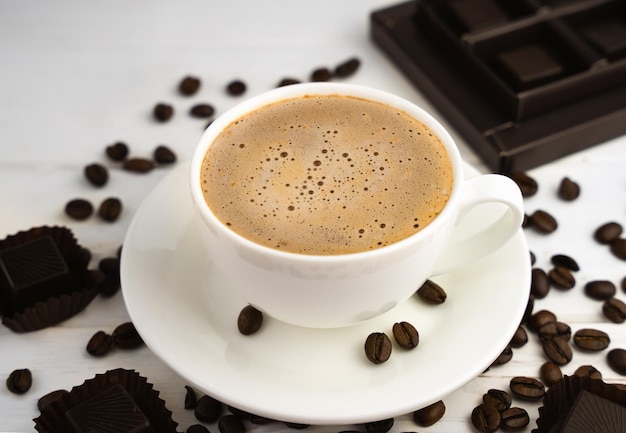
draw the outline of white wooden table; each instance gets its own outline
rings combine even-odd
[[[164,168],[142,176],[116,171],[104,189],[94,189],[81,176],[85,164],[105,161],[104,147],[118,140],[127,142],[134,156],[148,156],[159,143],[175,149],[181,161],[189,158],[206,122],[186,115],[191,102],[211,102],[220,113],[242,99],[225,95],[224,85],[238,77],[248,83],[247,97],[274,87],[281,78],[289,76],[306,80],[313,68],[333,66],[354,55],[362,60],[362,68],[348,82],[381,88],[415,101],[438,115],[419,93],[372,43],[369,37],[369,12],[396,2],[378,0],[264,1],[111,1],[103,2],[2,0],[0,8],[0,237],[43,224],[70,226],[81,243],[93,252],[93,263],[116,252],[140,202],[169,170]],[[567,292],[552,290],[548,297],[535,303],[535,310],[549,309],[575,330],[586,327],[604,330],[611,336],[611,348],[626,347],[626,324],[612,324],[600,313],[600,304],[583,295],[584,283],[602,278],[619,284],[626,275],[626,265],[592,239],[594,229],[611,220],[626,224],[626,136],[531,171],[541,186],[537,195],[526,200],[528,214],[541,208],[556,216],[560,228],[550,236],[527,231],[528,244],[537,257],[537,266],[549,270],[552,254],[570,254],[580,265],[575,289]],[[33,431],[37,397],[58,388],[67,389],[111,368],[135,369],[148,378],[161,393],[182,431],[195,422],[192,412],[183,409],[185,382],[146,348],[128,352],[118,351],[100,359],[85,353],[86,342],[97,330],[110,330],[128,319],[121,293],[109,299],[97,298],[84,312],[59,325],[29,334],[16,334],[0,326],[0,431],[22,432]],[[444,399],[447,410],[442,420],[428,429],[416,426],[409,416],[398,417],[392,431],[455,433],[473,432],[468,416],[489,388],[507,389],[512,375],[537,376],[545,357],[533,335],[530,343],[514,352],[513,361],[484,373]],[[109,196],[121,197],[125,207],[121,219],[112,224],[93,219],[75,223],[63,214],[64,204],[73,197],[85,197],[96,203]],[[562,370],[571,375],[579,365],[592,364],[602,372],[606,381],[626,383],[626,378],[612,371],[605,362],[606,353],[592,354],[574,350],[574,360]],[[29,367],[35,376],[32,390],[20,396],[9,393],[3,383],[12,370]],[[177,82],[188,73],[202,77],[203,85],[198,95],[188,100],[176,94]],[[556,187],[566,175],[582,186],[582,196],[572,203],[556,199]],[[178,113],[170,123],[156,124],[149,115],[153,105],[162,100],[173,104]],[[472,151],[457,137],[465,160],[481,171],[486,171]],[[532,421],[525,432],[535,427],[538,403],[515,402],[528,410]],[[331,432],[363,426],[315,426],[309,432]],[[277,424],[268,427],[248,426],[258,433],[289,429]],[[620,290],[616,297],[626,301],[626,293]]]

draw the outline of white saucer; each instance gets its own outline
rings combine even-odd
[[[246,302],[230,292],[229,286],[209,262],[197,233],[200,224],[192,207],[187,178],[188,165],[181,164],[149,194],[139,209],[127,233],[122,258],[122,284],[125,301],[132,320],[150,349],[191,385],[227,404],[255,414],[278,420],[309,424],[349,424],[380,420],[409,413],[440,399],[465,384],[485,370],[506,346],[517,327],[527,304],[530,282],[529,252],[522,230],[499,251],[471,265],[435,279],[447,292],[449,298],[440,306],[428,305],[414,298],[379,317],[353,327],[321,330],[292,326],[267,317],[261,330],[250,337],[239,334],[236,325],[237,315]],[[420,345],[410,352],[395,347],[388,362],[376,366],[365,359],[363,347],[366,336],[375,331],[386,332],[391,338],[391,327],[397,321],[409,321],[420,332]],[[477,208],[470,224],[476,226],[493,216],[493,210]],[[466,165],[466,173],[475,174],[475,170]]]

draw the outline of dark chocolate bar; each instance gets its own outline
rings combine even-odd
[[[618,0],[414,0],[374,12],[371,16],[372,38],[432,103],[493,171],[507,173],[529,169],[626,133],[626,2]]]

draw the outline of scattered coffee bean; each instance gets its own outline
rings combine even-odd
[[[531,265],[532,267],[536,262],[536,256],[531,250],[529,253],[530,257]]]
[[[511,395],[507,392],[503,390],[497,389],[489,389],[483,396],[483,402],[485,405],[489,405],[493,406],[500,412],[510,407],[512,402]]]
[[[239,80],[234,80],[227,84],[226,89],[227,93],[232,96],[239,96],[243,94],[246,90],[247,88],[246,84],[243,81]]]
[[[192,76],[185,76],[180,82],[178,86],[179,93],[186,96],[190,96],[195,94],[199,90],[201,83],[200,79],[196,77]]]
[[[561,368],[555,363],[551,361],[546,361],[540,368],[540,376],[542,380],[546,385],[550,386],[556,383],[563,378],[563,374]]]
[[[175,153],[168,147],[164,145],[160,145],[156,147],[153,153],[153,157],[156,162],[160,164],[171,164],[175,162],[177,158]]]
[[[602,311],[604,316],[614,323],[623,323],[626,319],[626,304],[620,300],[614,297],[607,300],[603,302]]]
[[[306,429],[311,425],[307,424],[301,423],[288,422],[284,422],[285,426],[286,426],[291,429],[300,430]]]
[[[442,418],[445,413],[445,404],[440,400],[430,405],[420,409],[413,412],[413,419],[416,424],[422,427],[426,427],[431,426],[437,422]]]
[[[203,395],[197,402],[194,411],[194,415],[197,420],[204,422],[211,423],[217,421],[220,417],[222,413],[223,409],[222,403],[215,399],[207,395]]]
[[[530,216],[532,227],[538,231],[542,233],[547,234],[554,232],[558,228],[558,224],[556,220],[552,215],[545,211],[541,210],[537,210]]]
[[[564,177],[561,182],[558,189],[558,196],[562,199],[566,201],[572,201],[578,198],[580,194],[580,187],[578,184],[567,177]]]
[[[114,341],[115,346],[121,349],[127,350],[137,348],[143,346],[144,343],[142,338],[136,329],[132,322],[126,322],[117,326],[114,330],[112,334]]]
[[[555,338],[562,338],[566,341],[569,341],[571,337],[571,330],[570,326],[565,323],[558,321],[553,321],[544,324],[536,331],[541,341],[543,341]]]
[[[573,337],[573,341],[578,348],[589,351],[600,351],[606,349],[610,343],[610,339],[607,333],[603,331],[594,329],[589,329],[588,328],[577,330]]]
[[[511,347],[509,343],[503,350],[497,358],[493,361],[492,365],[496,366],[501,365],[507,363],[511,360],[513,356],[513,352]]]
[[[531,316],[533,315],[535,298],[534,297],[531,292],[528,298],[527,304],[521,320],[522,325],[523,324],[527,324],[530,320]]]
[[[556,315],[548,310],[541,310],[531,315],[528,322],[528,326],[531,331],[536,332],[540,328],[547,323],[557,321]]]
[[[387,433],[393,426],[394,422],[394,418],[389,418],[387,419],[365,423],[364,425],[366,433]]]
[[[122,166],[124,170],[136,173],[147,173],[154,169],[154,162],[148,159],[135,157],[137,158],[132,158],[125,161]]]
[[[85,220],[90,217],[93,213],[94,209],[92,204],[88,200],[82,199],[73,199],[68,202],[65,207],[65,213],[72,219],[80,221]]]
[[[385,333],[379,332],[374,332],[369,335],[366,340],[364,346],[365,354],[368,360],[375,364],[380,364],[386,362],[391,355],[392,347],[391,341]]]
[[[98,211],[98,215],[104,220],[108,222],[115,222],[119,217],[122,211],[122,203],[120,199],[113,197],[111,197],[104,200],[100,205]]]
[[[538,299],[543,299],[548,295],[550,288],[550,281],[547,273],[543,269],[539,268],[533,268],[531,272],[531,292],[534,297]]]
[[[90,273],[90,278],[94,287],[95,287],[100,295],[106,297],[111,297],[119,291],[120,287],[120,279],[119,275],[109,275],[99,270],[95,270]]]
[[[188,410],[195,409],[197,402],[197,397],[194,389],[186,384],[185,388],[186,392],[184,402],[184,408]]]
[[[117,276],[119,277],[120,273],[120,259],[117,257],[105,257],[98,262],[98,269],[106,274],[106,275]]]
[[[31,388],[33,380],[31,371],[26,368],[24,369],[17,369],[11,372],[6,380],[7,389],[11,392],[15,394],[24,394]]]
[[[623,230],[622,225],[616,222],[607,222],[596,229],[594,233],[594,239],[598,242],[602,244],[609,244],[613,241],[617,239],[622,234]]]
[[[210,433],[210,432],[208,428],[201,424],[193,424],[188,427],[185,433]]]
[[[101,164],[97,163],[93,163],[88,165],[84,168],[84,174],[86,178],[92,185],[100,187],[105,185],[108,181],[109,177],[108,169]]]
[[[513,336],[510,342],[510,346],[514,348],[520,348],[524,346],[528,341],[528,335],[526,331],[523,326],[518,326],[518,327]]]
[[[334,76],[341,78],[346,78],[352,75],[357,71],[360,66],[360,60],[357,58],[352,58],[343,62],[336,66],[334,72]]]
[[[523,216],[522,224],[522,228],[525,229],[531,226],[532,225],[532,221],[529,215],[525,213]]]
[[[607,361],[609,366],[617,373],[626,376],[626,349],[617,348],[612,350],[608,352],[607,357]]]
[[[106,147],[105,152],[108,157],[112,160],[118,162],[125,160],[129,153],[129,147],[123,142],[117,142]]]
[[[251,305],[248,305],[242,309],[238,317],[237,324],[239,332],[244,335],[250,335],[257,332],[260,328],[263,322],[263,313]]]
[[[576,282],[575,278],[570,270],[565,267],[561,266],[556,266],[548,272],[548,277],[552,285],[558,288],[567,290],[571,289],[575,286]]]
[[[537,193],[538,189],[538,184],[535,179],[531,177],[527,174],[523,172],[515,172],[510,175],[511,179],[514,180],[520,189],[523,197],[530,197]]]
[[[408,350],[412,349],[418,346],[419,342],[419,334],[415,327],[409,323],[404,321],[393,324],[392,331],[395,340],[401,348]]]
[[[441,304],[445,302],[447,295],[443,288],[433,281],[431,280],[426,280],[420,288],[416,292],[419,298],[426,302],[430,304]]]
[[[471,416],[471,420],[472,424],[479,432],[490,433],[497,431],[501,423],[501,414],[496,408],[490,405],[482,404],[473,409]]]
[[[153,109],[153,115],[156,120],[160,122],[165,122],[171,119],[174,113],[174,109],[171,105],[164,103],[157,103]]]
[[[584,288],[585,294],[591,298],[597,300],[606,300],[614,296],[617,290],[615,285],[611,281],[603,280],[595,280],[587,283]]]
[[[322,67],[315,69],[311,74],[311,81],[316,82],[323,82],[330,81],[332,78],[332,73],[328,68],[324,67]]]
[[[618,258],[622,260],[626,260],[626,238],[621,238],[621,237],[614,240],[610,243],[610,250],[613,255]]]
[[[507,430],[519,430],[525,428],[529,424],[530,420],[528,412],[524,409],[519,407],[512,407],[504,410],[501,414],[501,427]]]
[[[95,333],[90,339],[87,344],[86,349],[87,353],[91,355],[96,357],[100,357],[105,355],[113,348],[114,342],[113,337],[109,334],[104,331],[100,330]]]
[[[40,412],[46,411],[50,406],[52,404],[56,401],[62,398],[69,393],[68,391],[63,389],[52,391],[40,397],[37,401],[37,407]]]
[[[579,265],[574,259],[569,256],[562,254],[556,254],[551,257],[551,263],[556,266],[561,266],[566,268],[571,271],[579,271],[580,269]]]
[[[584,365],[579,367],[575,370],[574,375],[581,377],[586,376],[587,376],[593,379],[602,379],[602,375],[601,372],[591,365]]]
[[[212,105],[204,103],[193,105],[190,110],[190,115],[197,118],[208,118],[214,115],[215,111],[214,107]]]
[[[538,400],[544,397],[545,391],[545,386],[538,380],[532,377],[516,376],[511,379],[509,385],[512,393],[517,397],[528,400]]]
[[[245,433],[246,429],[244,424],[242,420],[238,417],[234,415],[224,415],[219,419],[218,424],[218,428],[221,433]]]
[[[550,360],[558,365],[563,365],[568,364],[571,360],[573,355],[572,350],[568,342],[565,338],[559,337],[555,337],[555,338],[544,340],[542,344],[543,351]]]
[[[293,78],[282,78],[278,83],[276,87],[282,87],[295,84],[299,84],[301,81],[297,79]]]

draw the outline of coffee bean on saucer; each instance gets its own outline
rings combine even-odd
[[[245,433],[246,429],[244,424],[240,418],[234,415],[224,415],[219,419],[218,424],[218,428],[221,433]]]
[[[87,344],[86,349],[87,353],[91,355],[96,357],[100,357],[105,355],[113,348],[114,342],[113,337],[109,334],[104,331],[100,330],[95,333],[90,339]]]
[[[576,282],[575,278],[572,273],[569,269],[563,266],[556,266],[548,272],[548,277],[552,285],[558,288],[567,290],[571,289],[575,286]]]
[[[245,83],[241,80],[233,80],[227,84],[226,89],[227,93],[232,96],[239,96],[246,92],[247,87]]]
[[[538,189],[538,184],[536,180],[527,174],[523,172],[514,172],[508,176],[517,184],[521,191],[523,197],[530,197],[537,193]]]
[[[615,285],[611,281],[603,280],[597,280],[593,281],[590,281],[585,285],[584,290],[586,295],[593,299],[598,300],[606,300],[612,297],[616,294],[617,290]]]
[[[420,288],[416,292],[419,298],[428,303],[433,304],[441,304],[445,302],[447,295],[444,289],[438,284],[431,280],[426,280]]]
[[[196,77],[192,76],[185,76],[180,82],[178,86],[179,93],[186,96],[190,96],[195,94],[199,90],[201,83],[200,79]]]
[[[247,305],[247,306],[243,308],[239,314],[237,322],[238,329],[241,334],[246,335],[250,335],[257,332],[262,325],[263,321],[263,313],[251,305]]]
[[[311,74],[311,81],[316,82],[323,82],[330,81],[332,78],[332,73],[328,68],[324,67],[320,67],[313,70]]]
[[[545,394],[545,386],[538,380],[532,377],[516,376],[511,379],[509,385],[512,393],[518,397],[527,400],[540,400]]]
[[[553,385],[563,378],[563,374],[560,366],[555,363],[551,361],[546,361],[540,368],[540,376],[542,380],[545,384],[549,386]]]
[[[118,162],[125,160],[129,153],[129,148],[127,144],[123,142],[117,142],[110,145],[105,148],[105,152],[108,157],[112,160]]]
[[[512,400],[511,395],[507,392],[503,390],[497,389],[489,389],[483,396],[483,404],[494,406],[497,410],[501,412],[511,406]]]
[[[558,228],[558,224],[556,220],[552,215],[547,212],[543,210],[536,210],[530,217],[533,228],[540,232],[545,234],[549,234],[553,232]]]
[[[602,310],[604,316],[614,323],[623,323],[626,319],[626,304],[617,298],[614,297],[607,300],[603,303]]]
[[[367,359],[376,364],[380,364],[386,362],[390,357],[392,349],[392,345],[390,339],[385,333],[379,332],[374,332],[368,336],[365,342],[364,349]]]
[[[579,348],[588,351],[600,351],[606,349],[610,343],[609,335],[605,332],[600,330],[584,328],[577,331],[576,332],[573,337],[574,344]]]
[[[185,388],[186,392],[184,402],[184,408],[188,410],[194,409],[197,403],[197,396],[194,389],[190,386],[186,385]]]
[[[607,356],[607,360],[608,364],[613,370],[619,374],[626,376],[626,349],[617,348],[612,350],[608,352]]]
[[[601,372],[591,365],[582,365],[575,370],[574,375],[581,377],[587,376],[588,377],[595,379],[602,379],[602,375]]]
[[[531,272],[531,292],[534,297],[538,299],[543,299],[548,295],[550,288],[550,282],[547,273],[543,269],[539,268],[533,268]]]
[[[626,260],[626,238],[620,238],[614,239],[610,244],[610,250],[613,255],[618,258],[622,260]]]
[[[578,264],[572,257],[562,254],[556,254],[551,257],[551,263],[556,266],[561,266],[566,268],[571,271],[579,271],[580,269]]]
[[[543,351],[550,360],[558,365],[563,365],[568,364],[571,360],[573,355],[572,350],[569,344],[565,338],[561,337],[555,337],[555,338],[544,340],[542,344]]]
[[[122,168],[127,171],[135,173],[147,173],[154,169],[154,162],[148,159],[144,158],[135,157],[127,160],[124,162]]]
[[[220,417],[223,411],[223,406],[221,402],[207,395],[203,395],[197,402],[194,411],[194,415],[197,420],[204,422],[211,423],[217,421]]]
[[[65,213],[72,219],[80,221],[85,220],[90,217],[93,213],[94,209],[92,204],[88,200],[82,199],[73,199],[68,202],[65,207]]]
[[[528,341],[528,336],[526,331],[523,326],[518,326],[518,327],[510,341],[509,345],[514,348],[520,348],[524,346]]]
[[[7,389],[11,392],[15,394],[24,394],[31,388],[33,381],[32,374],[30,370],[26,368],[22,369],[16,369],[11,372],[6,380]]]
[[[194,117],[199,118],[208,118],[214,115],[215,111],[214,107],[212,105],[204,103],[198,103],[200,104],[193,105],[190,110],[189,114]]]
[[[441,419],[445,413],[445,404],[440,400],[430,405],[420,409],[413,412],[413,419],[416,424],[422,427],[427,427],[433,425]]]
[[[115,197],[111,197],[104,200],[100,205],[98,210],[98,214],[104,221],[111,222],[115,222],[119,217],[122,211],[122,203],[120,199]]]
[[[113,336],[115,346],[121,349],[127,350],[132,349],[143,346],[144,343],[142,338],[136,329],[132,322],[126,322],[117,326],[112,333],[112,338]]]
[[[419,342],[419,333],[412,324],[403,321],[394,324],[392,328],[392,332],[395,339],[399,346],[404,349],[409,350],[414,348],[418,346]]]
[[[607,222],[596,229],[594,233],[594,239],[598,242],[602,244],[609,244],[616,239],[622,234],[623,230],[622,225],[616,222]]]
[[[364,425],[366,433],[387,433],[393,426],[394,422],[394,418],[387,418],[387,419],[371,422],[365,423]]]
[[[473,409],[471,416],[472,425],[480,432],[489,433],[493,433],[499,429],[501,422],[501,414],[496,408],[490,405],[482,404]]]
[[[578,184],[567,177],[564,177],[561,182],[558,189],[558,196],[563,200],[568,201],[572,201],[578,198],[580,194],[580,187]]]
[[[177,158],[175,153],[168,147],[164,145],[160,145],[156,147],[153,153],[153,158],[157,163],[162,164],[171,164],[175,162]]]
[[[336,66],[334,70],[334,76],[341,78],[346,78],[352,75],[357,71],[360,66],[360,60],[357,58],[351,58]]]
[[[92,185],[100,187],[105,185],[108,181],[109,177],[108,169],[101,164],[97,163],[93,163],[88,165],[84,167],[84,174],[86,178]]]
[[[169,104],[163,103],[159,103],[154,106],[153,111],[153,115],[156,120],[160,122],[166,122],[171,119],[174,113],[174,108]]]
[[[529,414],[525,409],[518,407],[512,407],[502,411],[501,416],[501,427],[506,430],[520,430],[524,428],[529,424],[530,420]]]

